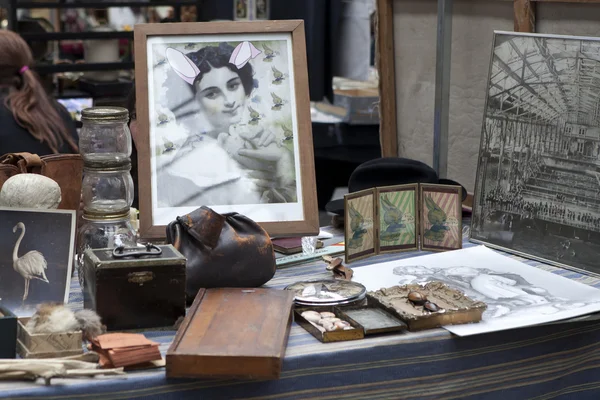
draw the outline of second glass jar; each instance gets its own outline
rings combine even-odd
[[[113,163],[101,162],[89,162],[84,165],[82,188],[82,198],[84,210],[94,213],[108,212],[113,213],[125,212],[131,207],[133,200],[133,182],[130,171],[131,167],[130,162]]]

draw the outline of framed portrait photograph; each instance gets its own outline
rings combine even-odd
[[[247,20],[251,19],[250,10],[251,12],[250,2],[251,4],[252,0],[233,0],[234,8],[234,20],[238,21],[241,20]]]
[[[420,208],[419,212],[420,216],[421,246],[421,250],[430,251],[442,251],[462,249],[462,190],[461,186],[449,185],[427,184],[420,184],[419,194]]]
[[[305,37],[303,21],[281,21],[219,22],[162,24],[140,24],[135,26],[135,45],[137,116],[141,137],[138,152],[139,175],[140,235],[144,238],[165,238],[165,225],[184,214],[206,205],[219,213],[238,212],[256,221],[272,236],[292,236],[317,235],[319,228],[307,70]]]
[[[370,189],[351,193],[344,196],[345,208],[345,262],[349,263],[356,260],[371,256],[376,254],[376,245],[375,241],[376,231],[376,189]]]
[[[37,305],[43,302],[55,302],[64,303],[68,302],[74,256],[74,249],[76,230],[76,212],[72,210],[42,210],[7,208],[0,208],[0,302],[19,317],[29,317],[35,313]]]
[[[382,253],[413,250],[418,249],[418,184],[396,185],[376,188],[378,226],[377,227],[378,233],[376,243],[376,253]]]
[[[269,0],[254,0],[255,16],[256,20],[268,20],[269,18]]]
[[[474,242],[558,266],[600,276],[600,181],[598,172],[600,164],[600,127],[597,76],[597,68],[600,57],[600,38],[504,32],[496,31],[494,35],[487,87],[487,95],[481,134],[470,239]]]

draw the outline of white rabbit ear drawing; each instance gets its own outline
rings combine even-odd
[[[166,53],[166,57],[170,65],[173,69],[183,80],[192,85],[195,79],[200,73],[199,69],[192,60],[189,59],[186,55],[179,51],[173,48],[167,48]]]
[[[233,64],[239,69],[243,67],[252,59],[256,58],[262,52],[256,48],[253,44],[247,41],[244,41],[237,46],[232,53],[230,58],[229,63]]]

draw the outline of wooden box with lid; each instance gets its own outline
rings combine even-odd
[[[84,307],[96,311],[109,331],[119,330],[170,327],[174,326],[177,320],[185,315],[186,258],[171,245],[149,245],[145,247],[130,249],[87,249],[84,253],[83,271],[84,275]]]
[[[293,293],[285,290],[258,288],[221,288],[217,289],[201,289],[195,299],[166,354],[166,375],[170,378],[219,378],[242,379],[277,379],[280,375],[292,320]]]

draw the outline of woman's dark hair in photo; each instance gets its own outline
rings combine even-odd
[[[226,67],[238,74],[241,80],[246,96],[250,96],[255,86],[253,76],[254,72],[252,67],[249,62],[239,69],[233,64],[229,62],[235,47],[223,42],[218,47],[214,46],[207,46],[195,52],[187,53],[186,56],[196,64],[200,71],[193,84],[193,90],[196,91],[197,85],[201,80],[205,74],[209,72],[213,68],[219,68]]]

